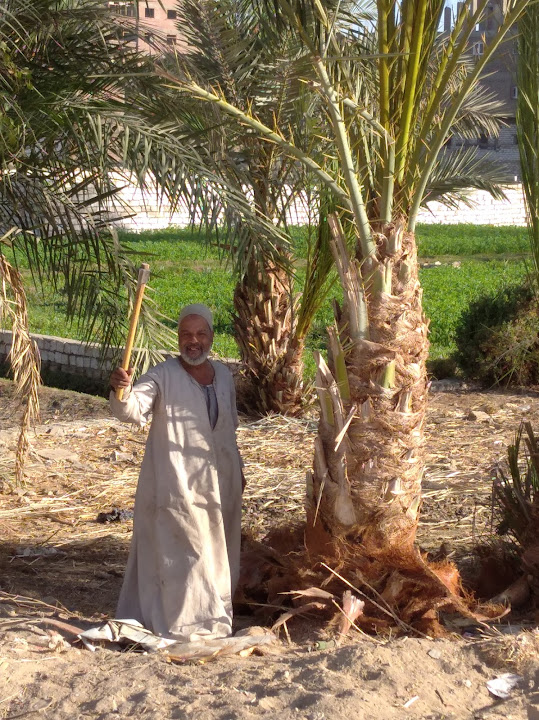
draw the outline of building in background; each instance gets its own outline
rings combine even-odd
[[[515,28],[507,40],[491,59],[481,82],[502,104],[502,126],[498,136],[482,136],[475,138],[453,137],[447,142],[446,153],[460,146],[477,146],[479,154],[488,154],[506,167],[506,182],[514,182],[520,179],[520,164],[515,124],[517,89],[516,75],[517,53],[517,32]],[[178,28],[178,0],[106,0],[119,16],[125,19],[125,39],[132,38],[138,49],[151,53],[158,51],[156,46],[166,44],[176,51],[181,51],[186,48],[186,42]],[[470,53],[472,61],[483,56],[485,46],[496,32],[503,19],[505,0],[490,0],[484,20],[478,24],[470,38]],[[444,9],[442,33],[448,34],[454,24],[454,3]],[[130,31],[129,25],[137,26],[137,32]],[[460,10],[461,3],[456,3],[456,13]]]
[[[515,26],[508,34],[507,39],[493,55],[486,67],[486,71],[481,78],[481,85],[494,95],[501,105],[501,116],[502,126],[497,136],[483,135],[473,139],[454,136],[448,144],[448,150],[461,146],[477,146],[479,154],[487,154],[494,160],[504,165],[506,172],[506,182],[515,182],[520,180],[521,170],[516,131],[517,63],[518,46],[517,41],[517,30]],[[485,47],[496,33],[503,20],[503,15],[506,4],[505,0],[489,0],[483,21],[477,25],[470,37],[470,52],[471,60],[477,62],[484,54]],[[444,9],[443,32],[449,33],[454,21],[452,8],[448,6]],[[457,14],[462,4],[457,3]]]
[[[126,38],[129,34],[129,25],[132,24],[137,27],[137,32],[132,35],[137,44],[138,49],[150,52],[154,51],[156,42],[161,43],[165,42],[173,48],[181,50],[185,46],[185,42],[177,28],[178,13],[177,8],[178,0],[108,0],[108,5],[114,9],[117,14],[126,19]]]

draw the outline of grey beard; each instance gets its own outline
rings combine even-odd
[[[204,363],[208,359],[209,355],[209,351],[203,353],[199,358],[195,359],[189,357],[188,355],[181,352],[180,353],[182,360],[191,366],[198,366]]]

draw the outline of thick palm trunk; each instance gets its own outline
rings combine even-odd
[[[293,296],[292,279],[285,269],[270,265],[261,271],[255,262],[251,262],[246,273],[236,287],[234,295],[235,318],[234,323],[242,361],[245,367],[250,386],[251,404],[259,411],[297,415],[302,411],[303,393],[303,358],[304,343],[296,334],[298,297]]]
[[[340,541],[362,545],[366,552],[392,550],[406,553],[414,542],[420,505],[423,464],[423,442],[427,392],[426,361],[428,349],[427,324],[422,311],[415,238],[413,234],[401,232],[398,227],[390,226],[379,237],[376,258],[366,260],[362,266],[347,257],[346,247],[335,225],[334,252],[344,291],[344,305],[336,313],[337,332],[330,333],[330,360],[328,368],[320,357],[317,383],[322,409],[318,437],[316,441],[313,482],[309,493],[307,542],[319,549],[322,537],[334,549]]]

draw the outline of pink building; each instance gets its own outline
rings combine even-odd
[[[177,10],[178,0],[109,0],[108,4],[115,9],[118,15],[126,18],[127,23],[131,22],[138,27],[137,38],[138,49],[152,51],[152,43],[156,41],[165,42],[172,47],[177,46],[186,47],[183,39],[179,33],[177,27],[178,14]],[[147,42],[141,39],[146,38]]]

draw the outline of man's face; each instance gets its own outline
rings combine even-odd
[[[206,320],[202,317],[198,315],[189,315],[182,319],[178,329],[179,349],[181,357],[187,364],[195,366],[203,364],[208,357],[212,345],[213,337],[213,333],[210,329]]]

